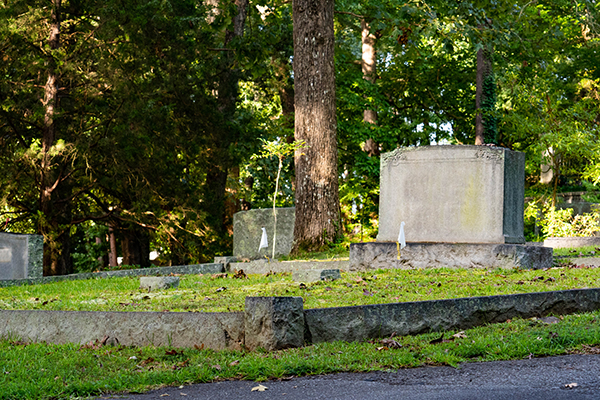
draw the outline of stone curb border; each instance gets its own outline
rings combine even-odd
[[[208,263],[206,264],[196,264],[180,266],[162,267],[154,267],[148,268],[108,271],[104,271],[89,273],[84,273],[56,276],[10,280],[0,280],[0,287],[17,286],[35,284],[41,284],[61,281],[76,280],[82,280],[96,278],[106,278],[136,276],[161,276],[173,274],[213,274],[225,272],[224,265],[220,263]]]
[[[600,309],[600,288],[543,292],[427,301],[303,310],[302,297],[246,297],[245,312],[213,313],[151,312],[110,312],[23,310],[0,310],[0,336],[29,341],[57,343],[72,342],[82,344],[110,337],[115,342],[125,345],[141,346],[146,345],[184,347],[202,346],[216,350],[241,348],[275,350],[300,346],[305,343],[313,343],[337,341],[360,341],[393,335],[407,335],[438,331],[465,329],[485,324],[501,322],[517,317],[526,318],[594,311]]]
[[[596,236],[590,237],[549,237],[544,240],[543,245],[546,247],[550,247],[555,249],[560,248],[573,248],[589,246],[600,246],[600,237]]]

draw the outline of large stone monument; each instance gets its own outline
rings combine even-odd
[[[401,221],[405,222],[405,232],[412,242],[461,243],[524,243],[523,228],[524,184],[524,154],[503,148],[480,146],[423,146],[425,147],[400,148],[382,155],[381,160],[379,233],[377,241],[396,241]]]
[[[273,234],[274,220],[273,209],[257,209],[235,213],[233,219],[234,240],[233,247],[233,254],[236,259],[255,259],[266,256],[271,257],[273,253]],[[276,256],[287,255],[290,253],[293,243],[293,236],[295,220],[295,207],[287,208],[276,208],[277,218],[275,253]],[[265,228],[267,238],[268,246],[259,250],[263,233],[262,228]]]
[[[39,278],[43,276],[43,237],[40,235],[32,235],[5,233],[0,233],[0,280],[7,280],[33,278]]]
[[[538,268],[551,267],[553,250],[541,247],[524,246],[523,223],[524,191],[524,154],[500,147],[478,146],[424,146],[409,148],[399,148],[381,156],[379,227],[377,242],[352,245],[350,255],[350,269],[376,268],[387,265],[398,268],[448,267],[511,267]],[[398,239],[402,221],[408,246],[400,252],[394,244]]]

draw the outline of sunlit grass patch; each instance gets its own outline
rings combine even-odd
[[[246,296],[302,296],[306,308],[317,308],[429,300],[522,293],[583,288],[600,287],[600,268],[559,267],[546,270],[494,269],[468,269],[383,270],[359,272],[344,272],[340,280],[302,284],[292,281],[290,273],[243,276],[232,274],[198,275],[181,275],[179,288],[150,292],[139,289],[139,277],[134,277],[55,282],[47,284],[0,288],[0,309],[148,311],[182,311],[205,312],[243,311]]]

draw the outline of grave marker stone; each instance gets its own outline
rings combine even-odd
[[[379,233],[376,242],[351,244],[349,269],[354,270],[385,268],[400,268],[404,269],[438,267],[465,268],[549,268],[552,264],[552,248],[526,246],[523,231],[524,187],[524,154],[500,147],[451,145],[399,148],[381,156]],[[407,247],[403,250],[399,244],[399,231],[403,222]]]
[[[6,233],[0,233],[0,280],[24,279],[29,278],[39,278],[43,276],[43,239],[41,235],[30,235]]]
[[[459,243],[524,243],[523,225],[524,177],[524,154],[500,147],[454,146],[428,146],[397,149],[381,156],[380,208],[378,241],[396,241],[401,223],[404,220],[407,242]]]
[[[266,256],[271,257],[273,248],[273,209],[257,209],[235,213],[233,220],[234,239],[233,250],[233,256],[239,259],[247,258],[251,259],[255,259]],[[295,207],[277,208],[277,235],[275,252],[276,256],[287,255],[290,253],[293,242],[293,235],[295,219]],[[268,243],[268,247],[259,250],[263,226],[267,233]]]

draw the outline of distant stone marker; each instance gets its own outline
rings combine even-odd
[[[325,280],[334,280],[341,279],[341,274],[339,269],[310,269],[306,270],[301,270],[293,271],[292,276],[292,281],[299,282],[310,283]]]
[[[0,233],[0,280],[7,280],[33,278],[39,278],[43,276],[43,237],[40,235],[32,235],[5,233]]]
[[[248,258],[249,259],[255,259],[266,256],[271,257],[273,248],[273,211],[270,207],[269,209],[257,209],[235,213],[233,220],[234,239],[233,248],[233,256],[238,259]],[[295,207],[277,208],[277,234],[275,254],[277,256],[288,255],[292,249],[295,218]],[[259,250],[262,234],[262,228],[266,228],[268,243],[267,247]]]
[[[405,221],[406,241],[413,242],[460,243],[524,243],[523,226],[524,176],[524,154],[503,148],[482,146],[422,146],[424,147],[399,148],[381,156],[380,208],[378,241],[396,241],[401,222]]]
[[[180,281],[179,277],[170,276],[150,277],[140,277],[140,289],[149,291],[169,289],[170,288],[178,288]]]

